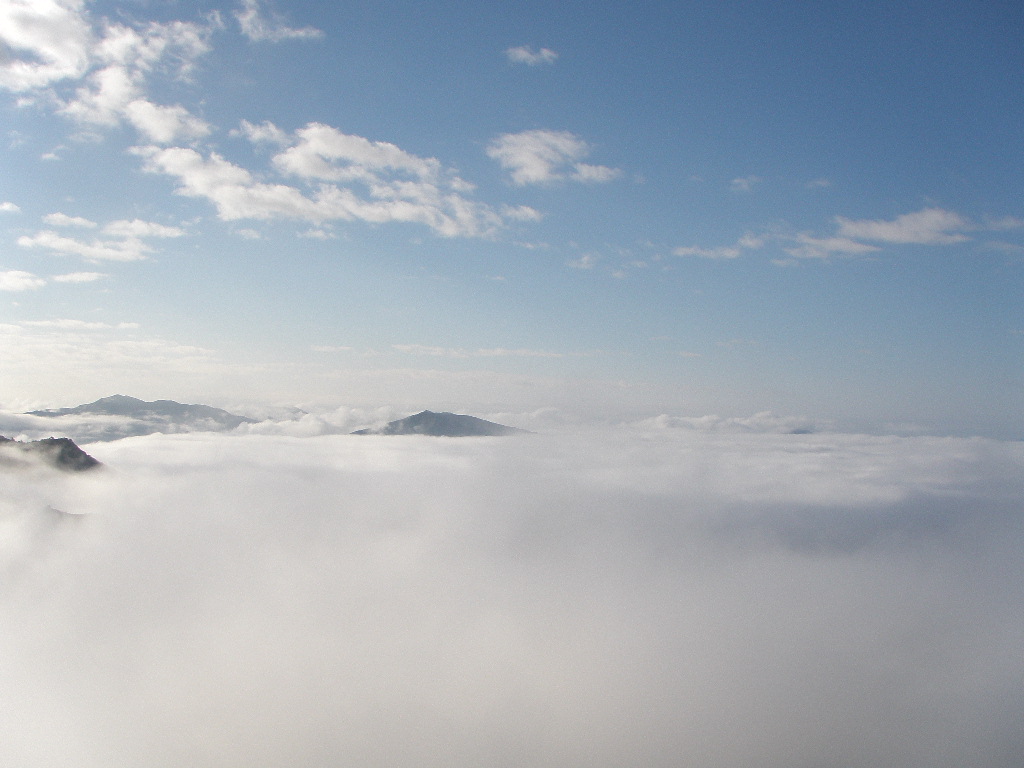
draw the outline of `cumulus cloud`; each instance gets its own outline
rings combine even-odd
[[[16,92],[23,92],[45,87],[57,81],[80,78],[88,68],[92,33],[85,13],[83,0],[11,0],[0,5],[0,42],[11,51],[0,62],[0,87]]]
[[[1019,514],[1024,458],[1019,445],[991,441],[822,435],[724,434],[674,429],[471,441],[404,438],[179,435],[133,438],[91,448],[113,470],[84,477],[6,476],[1,491],[0,708],[7,726],[0,761],[23,768],[167,764],[313,767],[328,764],[678,766],[791,765],[1005,767],[1020,753],[1024,620],[1012,609],[1024,596],[1017,574],[1024,531]]]
[[[215,205],[221,220],[286,218],[320,225],[331,220],[357,220],[372,223],[404,222],[425,225],[443,237],[487,237],[505,224],[501,215],[491,207],[468,198],[474,187],[434,158],[424,158],[403,150],[395,145],[345,133],[325,124],[311,123],[289,135],[268,122],[259,126],[243,122],[239,133],[255,142],[273,142],[282,150],[272,158],[272,165],[283,175],[298,179],[306,188],[257,180],[250,172],[215,153],[205,156],[190,148],[139,147],[134,151],[145,159],[145,170],[177,178],[179,194],[206,199]],[[534,217],[530,208],[512,209],[510,219],[525,220]]]
[[[518,64],[523,64],[532,67],[545,64],[552,64],[558,59],[558,54],[553,50],[546,48],[542,48],[537,52],[530,46],[518,46],[506,49],[505,54],[507,58],[511,63]]]
[[[57,105],[59,113],[85,126],[111,128],[128,121],[149,141],[160,143],[196,139],[209,133],[209,126],[180,105],[158,105],[147,99],[148,81],[155,74],[187,78],[197,59],[210,49],[208,38],[217,23],[199,24],[179,21],[132,26],[104,18],[94,22],[81,0],[47,1],[41,2],[9,2],[0,9],[0,41],[11,54],[0,68],[0,86],[40,102]]]
[[[191,114],[186,108],[180,105],[166,106],[158,105],[146,100],[137,99],[126,105],[124,112],[129,122],[148,140],[162,144],[168,144],[181,140],[188,141],[206,136],[211,130],[207,123]]]
[[[0,213],[16,213],[20,212],[21,208],[12,202],[6,201],[4,202],[0,202]]]
[[[17,292],[32,290],[40,288],[46,284],[46,280],[28,272],[16,270],[0,271],[0,291]]]
[[[299,28],[289,27],[276,13],[268,13],[265,3],[260,0],[242,0],[241,6],[234,14],[242,32],[246,37],[255,42],[280,42],[288,40],[318,39],[323,37],[324,33],[318,29],[310,26]]]
[[[496,161],[510,173],[513,183],[520,186],[568,181],[598,183],[610,181],[619,175],[621,171],[605,166],[593,165],[580,162],[593,151],[590,145],[571,132],[539,129],[512,134],[502,134],[491,141],[486,150],[488,156]]]

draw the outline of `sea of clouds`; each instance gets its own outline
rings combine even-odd
[[[34,471],[0,475],[0,764],[22,768],[419,766],[777,768],[1019,768],[1024,757],[1024,519],[1024,444],[981,439],[752,432],[654,421],[629,426],[507,438],[464,439],[271,434],[154,434],[87,446],[107,469],[77,476]]]

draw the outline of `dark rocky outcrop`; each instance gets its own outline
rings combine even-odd
[[[65,471],[77,472],[89,470],[103,465],[68,438],[50,438],[34,441],[23,442],[0,436],[0,468],[14,468],[30,466],[34,458],[44,465]]]

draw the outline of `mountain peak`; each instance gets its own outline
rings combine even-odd
[[[382,427],[364,429],[351,433],[361,435],[418,435],[452,437],[485,436],[503,436],[526,433],[526,431],[484,420],[473,416],[426,410],[408,417],[390,422]]]

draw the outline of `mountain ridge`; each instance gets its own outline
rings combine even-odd
[[[255,419],[237,415],[222,409],[200,404],[184,404],[169,400],[144,401],[133,397],[118,394],[73,407],[30,411],[25,415],[65,421],[61,431],[85,442],[103,441],[159,433],[175,433],[205,431],[215,432],[232,430],[243,424],[258,423]],[[88,424],[84,419],[94,418],[96,423]]]

